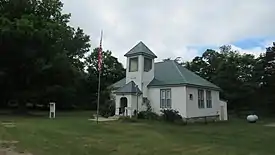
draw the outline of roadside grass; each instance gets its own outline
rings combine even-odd
[[[234,119],[228,122],[201,124],[187,124],[186,126],[174,125],[161,122],[145,121],[141,121],[130,123],[117,121],[96,123],[88,120],[92,112],[70,112],[66,113],[57,114],[56,119],[48,119],[46,115],[43,117],[24,117],[0,116],[0,122],[15,122],[15,127],[8,128],[0,124],[0,148],[1,146],[1,141],[17,141],[16,146],[17,152],[25,151],[33,153],[35,155],[84,155],[88,154],[103,155],[159,155],[174,155],[178,154],[191,155],[273,155],[275,151],[274,143],[275,135],[275,128],[269,127],[265,127],[264,124],[268,123],[272,120],[265,121],[261,120],[255,124],[249,124],[244,120]]]

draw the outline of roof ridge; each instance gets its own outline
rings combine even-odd
[[[141,44],[149,51],[153,53],[149,47],[141,41],[138,43]]]
[[[170,60],[165,60],[154,62],[155,64],[158,63],[165,63],[171,61],[176,61],[174,60],[168,59]]]
[[[200,76],[194,72],[190,70],[183,66],[181,66],[182,68],[188,72],[189,72],[189,74],[194,76],[198,78],[200,78],[200,80],[205,81],[205,82],[210,84],[216,86],[215,84],[211,82]],[[217,87],[218,87],[218,86],[217,85]]]
[[[163,63],[165,63],[165,61],[157,61],[159,62],[154,62],[154,64]]]
[[[178,67],[178,63],[177,65],[175,61],[172,61],[173,64],[176,68],[180,75],[183,79],[183,80],[187,82],[186,78],[184,76],[181,72],[179,68]]]
[[[141,41],[138,43],[127,52],[124,56],[128,57],[131,56],[135,55],[142,54],[155,58],[157,58],[157,56],[152,52],[150,48]]]
[[[189,70],[190,69],[188,69],[184,67],[183,67],[186,71],[195,76],[202,79],[203,80],[212,84],[213,84],[213,83],[209,81],[204,78],[203,78],[194,72]]]

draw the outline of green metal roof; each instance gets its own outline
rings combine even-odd
[[[134,94],[139,93],[137,94],[142,94],[141,90],[137,87],[136,88],[136,84],[132,81],[130,82],[117,90],[115,93],[118,94],[125,94],[129,93]]]
[[[220,89],[219,87],[208,81],[202,78],[194,73],[190,71],[173,60],[169,60],[163,62],[155,63],[155,78],[150,82],[148,86],[155,86],[174,85],[185,85],[203,87],[216,89]]]
[[[120,88],[124,86],[126,83],[126,78],[124,78],[120,80],[110,86],[110,88],[115,89],[115,90]]]
[[[153,58],[157,58],[157,56],[144,44],[141,40],[137,45],[133,47],[130,51],[125,54],[124,56],[128,57],[132,56],[143,55]]]
[[[161,86],[170,86],[187,85],[195,87],[201,87],[214,89],[218,90],[222,90],[219,87],[208,81],[202,78],[194,73],[190,71],[173,60],[167,60],[169,61],[155,63],[155,76],[153,80],[149,83],[148,87]],[[124,78],[112,85],[112,87],[116,88],[120,88],[124,86],[126,82],[126,78]]]

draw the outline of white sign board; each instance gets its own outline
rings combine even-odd
[[[50,106],[49,118],[55,118],[55,104],[56,103],[52,102],[49,104]]]

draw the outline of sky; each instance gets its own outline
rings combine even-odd
[[[160,61],[166,58],[171,58],[182,57],[183,60],[188,61],[192,60],[196,56],[200,56],[207,48],[216,49],[223,45],[232,45],[232,48],[244,53],[254,54],[256,56],[264,52],[266,47],[270,46],[275,39],[275,8],[275,0],[174,0],[170,1],[164,0],[69,0],[60,0],[64,3],[63,12],[72,14],[70,24],[75,27],[79,27],[83,29],[86,34],[90,35],[92,48],[98,47],[100,38],[100,31],[103,30],[103,49],[112,51],[113,55],[118,58],[121,63],[125,64],[126,59],[123,55],[127,52],[140,41],[144,42],[158,57],[156,61]]]

